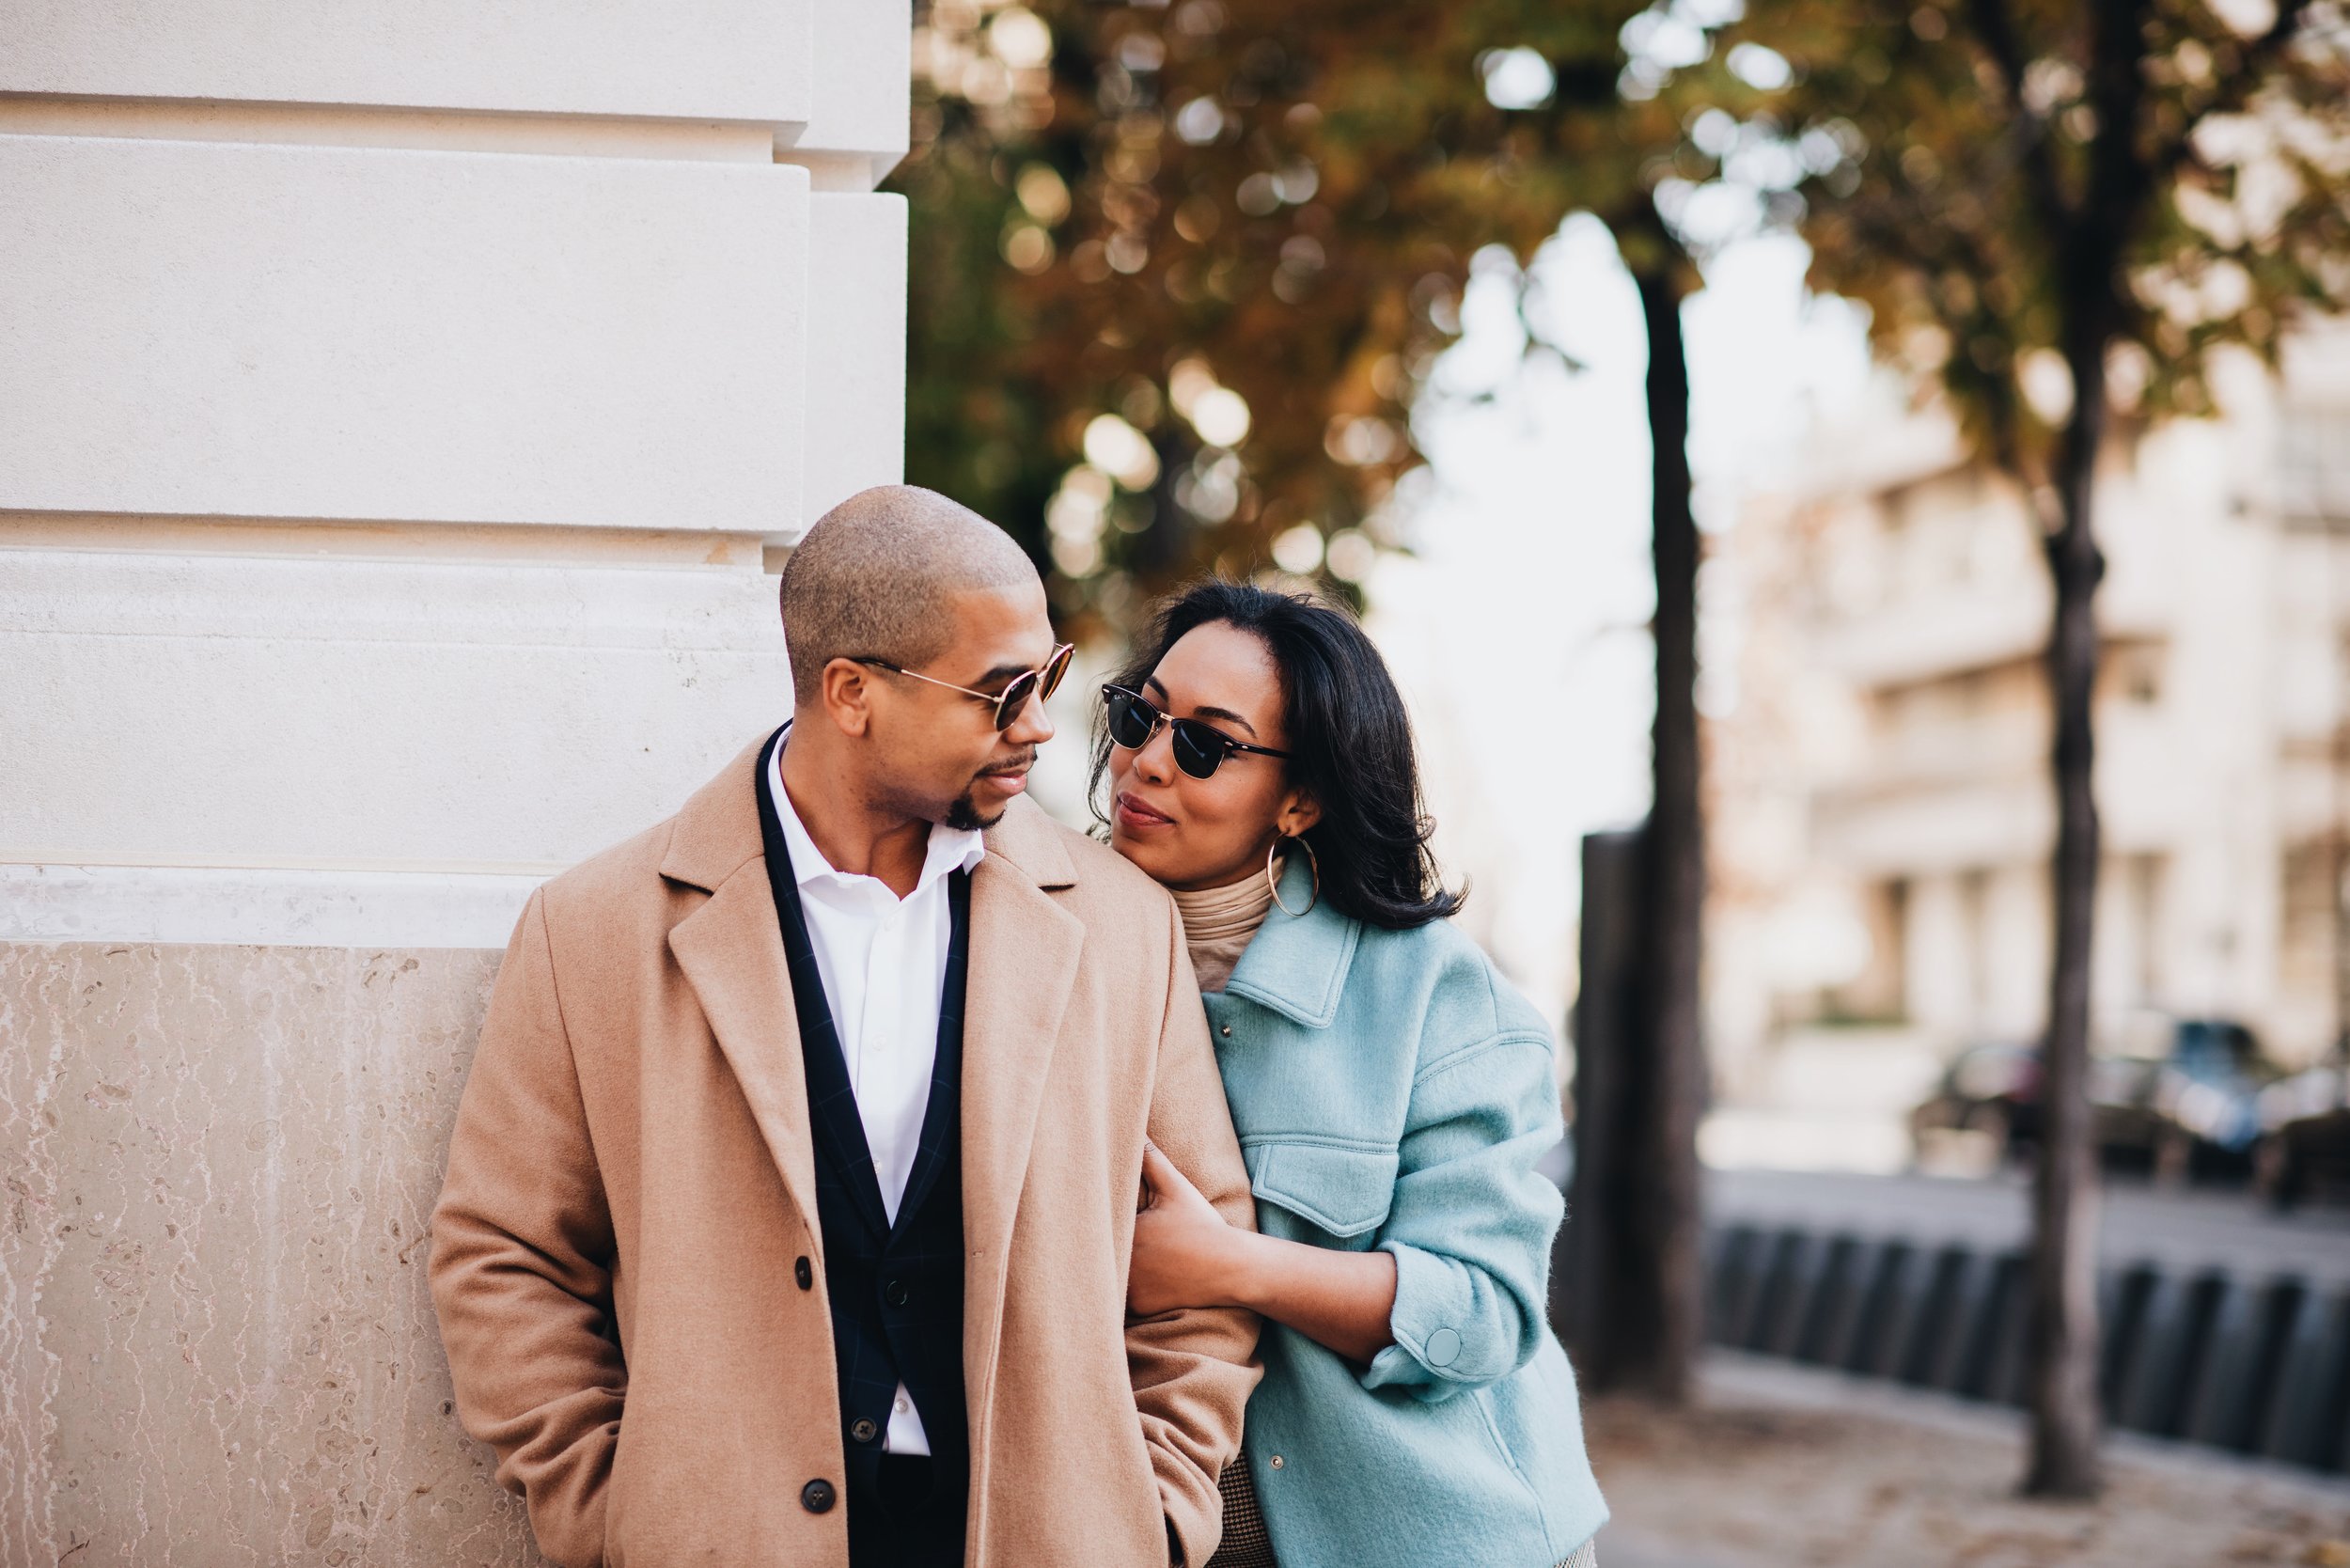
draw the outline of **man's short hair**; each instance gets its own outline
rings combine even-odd
[[[917,487],[892,484],[865,490],[826,511],[791,552],[781,576],[781,609],[796,700],[811,703],[821,692],[822,671],[834,658],[877,657],[906,668],[919,668],[946,650],[953,632],[947,603],[952,593],[1035,585],[1040,579],[1025,553],[997,525],[943,494]]]

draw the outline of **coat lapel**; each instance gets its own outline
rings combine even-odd
[[[669,945],[739,1082],[790,1199],[811,1232],[819,1225],[807,1096],[801,1043],[776,910],[766,874],[758,812],[754,772],[765,743],[753,746],[688,802],[676,822],[661,874],[713,895],[670,930]]]
[[[790,1197],[811,1231],[818,1225],[812,1146],[801,1043],[774,905],[761,865],[755,864],[722,886],[709,901],[671,930],[669,943],[747,1100]]]
[[[973,872],[962,1090],[964,1225],[970,1265],[966,1276],[965,1339],[975,1454],[981,1451],[1002,1323],[1010,1238],[1061,1018],[1067,1008],[1084,947],[1084,925],[1046,890],[1073,884],[1075,874],[1055,828],[1039,809],[1022,800],[988,836],[989,854]]]
[[[1020,799],[987,837],[988,855],[972,872],[960,1105],[966,1250],[965,1365],[975,1458],[982,1450],[1003,1320],[1010,1245],[1054,1051],[1083,954],[1085,927],[1051,895],[1077,880],[1058,827],[1034,805]],[[711,898],[670,930],[669,944],[740,1083],[791,1200],[811,1231],[819,1225],[806,1075],[777,912],[766,872],[755,780],[765,742],[748,749],[681,810],[660,870],[672,881],[710,890]]]

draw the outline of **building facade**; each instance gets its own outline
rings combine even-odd
[[[1964,458],[1946,423],[1890,411],[1825,443],[1804,491],[1750,504],[1718,556],[1735,633],[1734,701],[1712,733],[1717,900],[1714,1019],[1729,1096],[1766,1094],[1776,1043],[1822,1023],[1882,1026],[1942,1059],[1972,1041],[2033,1041],[2045,1015],[2050,956],[2050,712],[2042,661],[2052,595],[2025,499],[2005,478]],[[2100,475],[2098,529],[2106,551],[2095,782],[2104,839],[2094,959],[2094,1007],[2108,1048],[2164,1013],[2242,1019],[2286,1067],[2323,1059],[2342,1031],[2344,834],[2350,805],[2350,333],[2301,337],[2276,379],[2247,364],[2227,368],[2219,417],[2117,431]]]
[[[906,149],[909,20],[906,0],[528,0],[315,7],[288,0],[20,0],[0,8],[0,1562],[488,1562],[534,1561],[524,1515],[457,1427],[421,1268],[424,1229],[497,949],[538,880],[666,814],[789,704],[772,563],[824,507],[901,472],[906,212],[875,187]]]

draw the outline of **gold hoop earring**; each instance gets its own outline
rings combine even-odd
[[[1278,876],[1275,869],[1275,858],[1283,836],[1277,835],[1269,846],[1265,874],[1274,902],[1292,917],[1301,917],[1311,911],[1319,902],[1319,878],[1318,858],[1308,842],[1301,838],[1292,838],[1289,841],[1293,842],[1307,854],[1312,877],[1312,893],[1306,910],[1291,911],[1281,899],[1278,888]]]

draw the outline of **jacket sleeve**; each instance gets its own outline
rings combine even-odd
[[[1423,1402],[1435,1403],[1504,1377],[1531,1360],[1546,1332],[1547,1272],[1551,1242],[1563,1215],[1563,1196],[1535,1163],[1563,1136],[1550,1036],[1529,1007],[1504,1004],[1499,1032],[1425,1065],[1412,1088],[1392,1205],[1377,1245],[1395,1258],[1398,1289],[1389,1322],[1395,1339],[1360,1375],[1364,1387],[1402,1388]]]
[[[1243,1410],[1262,1372],[1253,1359],[1261,1324],[1253,1313],[1229,1309],[1185,1309],[1127,1322],[1126,1341],[1130,1377],[1169,1531],[1191,1568],[1205,1564],[1220,1540],[1223,1513],[1217,1477],[1240,1450]],[[1170,914],[1171,962],[1147,1135],[1230,1223],[1255,1230],[1254,1206],[1187,951]]]
[[[557,994],[541,891],[529,900],[501,966],[455,1127],[445,1184],[432,1216],[430,1278],[464,1429],[496,1450],[498,1482],[524,1496],[541,1551],[564,1568],[590,1568],[603,1560],[604,1489],[619,1431],[626,1378],[613,1320],[611,1279],[614,1236]]]

